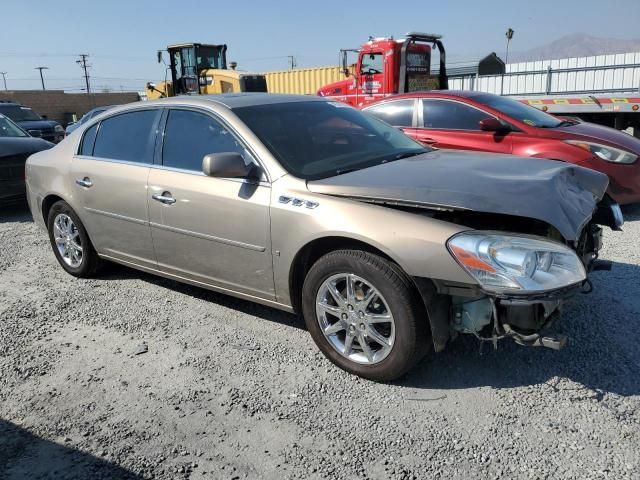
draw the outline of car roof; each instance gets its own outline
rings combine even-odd
[[[389,96],[377,102],[372,103],[371,105],[393,100],[417,98],[466,98],[473,99],[477,97],[490,95],[495,97],[496,95],[484,92],[478,91],[450,90],[433,90],[431,91],[424,91],[401,94]]]
[[[208,102],[220,104],[230,109],[252,106],[272,104],[317,101],[334,101],[316,96],[261,93],[255,93],[236,93],[205,95],[189,96],[186,95],[160,99],[151,101],[147,103],[182,103],[202,104],[202,102]]]

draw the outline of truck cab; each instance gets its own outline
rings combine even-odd
[[[411,32],[404,39],[382,38],[371,38],[359,49],[347,49],[341,50],[342,69],[347,78],[322,87],[317,92],[318,96],[330,97],[356,107],[361,107],[367,104],[393,94],[448,88],[445,58],[445,50],[439,35]],[[434,49],[438,50],[440,59],[438,72],[434,74],[431,70],[431,56]],[[356,64],[349,70],[347,59],[349,53],[357,53],[358,57]]]

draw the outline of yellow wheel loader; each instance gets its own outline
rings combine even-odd
[[[267,92],[267,86],[265,75],[235,70],[236,64],[232,62],[227,66],[226,54],[227,44],[218,45],[194,43],[186,43],[167,46],[170,62],[166,69],[171,71],[171,78],[157,84],[150,82],[146,84],[146,92],[148,100],[179,95],[208,94],[214,94],[236,92]],[[163,62],[162,51],[158,51],[158,62]]]

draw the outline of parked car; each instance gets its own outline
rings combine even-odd
[[[53,143],[59,143],[64,137],[64,129],[57,121],[49,120],[40,116],[29,107],[13,102],[0,100],[0,113],[9,118],[23,129],[28,132],[30,136],[43,139]]]
[[[88,121],[104,112],[109,109],[114,107],[112,106],[101,106],[93,109],[84,114],[78,122],[68,124],[65,130],[65,136],[67,136],[80,126],[84,124]]]
[[[179,97],[113,108],[52,150],[36,154],[27,161],[28,198],[35,222],[48,231],[53,253],[64,271],[83,278],[95,274],[103,259],[303,315],[309,332],[322,352],[339,367],[369,379],[386,380],[397,378],[413,366],[431,347],[441,351],[454,333],[469,333],[491,342],[505,337],[527,345],[563,346],[563,337],[544,337],[539,332],[556,316],[563,299],[584,287],[601,245],[601,223],[618,229],[622,222],[619,206],[602,202],[608,183],[606,175],[568,163],[507,156],[430,150],[389,125],[344,104],[316,97],[260,94],[226,94],[213,96]]]
[[[485,151],[559,160],[590,168],[608,174],[610,181],[609,194],[619,205],[640,202],[640,164],[637,160],[640,153],[640,139],[608,127],[571,119],[555,117],[535,108],[509,98],[486,93],[469,91],[443,91],[439,92],[423,92],[394,96],[366,107],[362,110],[374,115],[401,129],[410,136],[424,144],[440,148]]]
[[[28,156],[36,152],[51,148],[53,144],[44,140],[31,137],[22,129],[8,118],[0,114],[0,205],[18,200],[25,200],[25,163]]]

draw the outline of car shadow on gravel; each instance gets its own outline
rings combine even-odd
[[[62,478],[77,479],[103,479],[136,480],[144,478],[112,463],[84,452],[40,438],[8,421],[0,420],[0,478],[8,480],[26,480]]]
[[[30,211],[26,202],[21,202],[5,205],[0,205],[0,223],[28,223],[33,221]]]
[[[106,266],[105,270],[98,278],[102,280],[114,280],[119,281],[129,279],[136,279],[198,299],[241,312],[255,317],[295,328],[306,330],[303,319],[296,315],[273,308],[206,289],[193,286],[173,280],[150,274],[117,264],[111,263]]]

